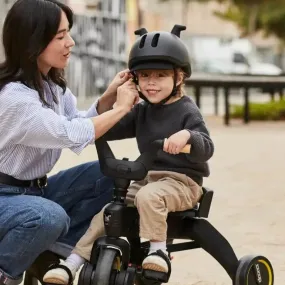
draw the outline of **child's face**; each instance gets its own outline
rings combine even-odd
[[[140,89],[144,96],[152,103],[158,103],[162,100],[169,96],[173,89],[174,79],[174,70],[141,70],[136,72],[138,79]]]

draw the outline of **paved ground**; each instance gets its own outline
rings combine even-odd
[[[216,147],[215,155],[210,162],[211,170],[211,177],[205,180],[205,186],[212,188],[215,192],[209,219],[214,226],[229,240],[239,257],[248,254],[263,254],[271,260],[275,271],[275,284],[280,285],[284,283],[285,277],[284,238],[285,230],[284,221],[285,215],[284,211],[285,203],[284,187],[285,183],[284,167],[285,147],[285,123],[252,123],[246,126],[239,122],[234,122],[231,127],[224,127],[220,118],[207,117],[207,121]],[[174,254],[173,273],[169,284],[198,285],[227,285],[231,284],[229,277],[217,262],[201,249],[197,249]],[[69,151],[64,151],[63,155],[52,172],[97,158],[95,148],[90,145],[79,157]],[[127,156],[131,159],[137,158],[138,153],[134,139],[111,143],[115,154],[119,157]]]

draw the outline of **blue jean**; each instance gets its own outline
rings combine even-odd
[[[13,187],[0,184],[0,275],[5,278],[16,280],[20,280],[23,273],[30,266],[40,253],[46,250],[54,243],[58,241],[74,246],[87,229],[93,216],[101,210],[103,206],[111,201],[113,192],[113,180],[102,175],[98,162],[92,162],[83,164],[61,172],[48,178],[48,183],[47,187],[41,189],[35,188],[27,188]]]

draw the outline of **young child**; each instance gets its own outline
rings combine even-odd
[[[145,100],[139,104],[105,135],[107,140],[113,140],[136,137],[140,153],[146,151],[150,143],[157,139],[166,138],[163,150],[158,152],[158,156],[144,181],[133,182],[128,189],[127,202],[136,206],[140,215],[140,238],[150,239],[150,250],[142,265],[143,268],[163,272],[168,272],[166,245],[167,233],[167,225],[166,220],[169,212],[182,211],[193,208],[201,197],[203,177],[209,176],[209,170],[207,162],[213,155],[214,147],[201,113],[191,98],[183,95],[182,86],[185,78],[191,75],[190,61],[187,49],[180,38],[180,33],[185,27],[175,25],[171,32],[161,32],[147,33],[144,28],[136,32],[140,37],[133,46],[129,57],[129,68],[133,75],[141,97]],[[69,270],[73,278],[81,265],[89,259],[94,241],[104,234],[103,210],[94,217],[87,232],[79,241],[70,256],[62,263],[63,267],[52,269],[45,274],[44,282],[59,284],[66,284],[70,282],[67,271]],[[185,154],[179,153],[186,144],[191,144],[191,154]],[[158,249],[164,252],[165,256],[157,254]]]

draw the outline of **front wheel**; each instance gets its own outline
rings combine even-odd
[[[100,251],[93,280],[92,285],[115,285],[115,281],[118,274],[121,268],[121,257],[118,250],[117,250],[113,248],[102,248]]]
[[[274,274],[272,266],[270,262],[266,257],[259,255],[252,255],[243,257],[239,262],[239,265],[237,271],[234,285],[274,285]]]

